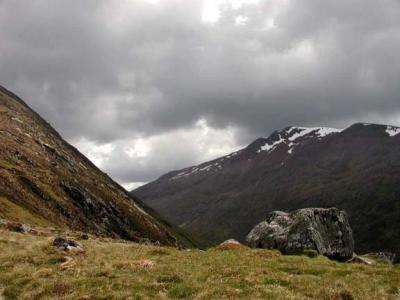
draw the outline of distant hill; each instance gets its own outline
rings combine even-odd
[[[264,218],[268,212],[275,210],[291,211],[296,209],[308,207],[337,207],[348,212],[354,233],[357,252],[376,251],[390,251],[400,253],[400,129],[392,126],[359,123],[342,130],[319,127],[315,128],[290,127],[274,132],[267,138],[259,138],[244,149],[212,161],[166,174],[155,181],[139,188],[132,192],[168,219],[207,243],[217,243],[232,237],[242,241],[250,229]]]
[[[189,246],[193,243],[162,219],[152,210],[142,203],[138,198],[130,196],[124,189],[102,172],[72,146],[63,140],[59,134],[44,120],[27,106],[20,98],[4,88],[0,86],[0,217],[15,221],[39,225],[67,228],[103,235],[138,241],[145,238],[159,242],[164,245],[175,246],[179,244]]]

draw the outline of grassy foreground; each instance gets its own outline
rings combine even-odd
[[[400,299],[400,267],[381,264],[370,266],[355,264],[338,263],[321,256],[311,258],[304,256],[282,256],[277,251],[261,250],[252,250],[244,248],[230,250],[212,249],[206,251],[196,250],[179,250],[168,248],[148,246],[108,239],[92,239],[80,242],[86,247],[83,253],[64,253],[54,249],[51,245],[54,235],[39,235],[15,233],[0,229],[0,295],[0,299],[151,299],[179,298],[196,299],[379,299]]]

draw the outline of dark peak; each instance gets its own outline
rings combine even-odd
[[[372,137],[377,136],[392,137],[397,135],[400,134],[400,127],[393,126],[389,125],[378,124],[368,123],[355,123],[343,131],[344,136],[345,135],[350,135],[362,137]]]

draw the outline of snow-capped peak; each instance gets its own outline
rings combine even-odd
[[[296,133],[289,137],[289,141],[294,141],[300,137],[313,133],[318,137],[321,138],[334,133],[338,133],[342,131],[343,130],[333,128],[323,127],[291,127],[288,131],[287,133],[290,134],[294,131],[298,131]]]
[[[300,138],[308,136],[319,139],[331,134],[341,132],[341,130],[332,128],[322,127],[290,127],[283,130],[276,135],[274,139],[268,138],[266,143],[258,148],[257,153],[265,152],[270,153],[283,144],[287,145],[289,154],[291,154],[295,148],[300,142]],[[207,163],[183,169],[178,173],[173,176],[170,180],[175,180],[195,174],[210,174],[215,173],[224,168],[225,162],[229,161],[242,152],[242,150],[239,150],[223,157]]]
[[[319,139],[332,134],[341,132],[343,130],[333,128],[323,127],[291,127],[284,130],[278,134],[279,138],[277,141],[271,142],[269,141],[257,150],[257,154],[263,151],[267,151],[269,153],[276,149],[282,143],[286,144],[289,148],[288,153],[291,154],[293,150],[297,143],[296,141],[300,138],[311,134],[315,137]]]

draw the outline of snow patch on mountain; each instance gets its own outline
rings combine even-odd
[[[323,127],[291,127],[288,132],[289,135],[292,131],[298,131],[288,139],[291,141],[294,141],[301,137],[305,136],[309,134],[314,133],[315,137],[322,138],[328,135],[341,132],[343,130],[339,129]]]
[[[269,153],[276,149],[278,145],[282,143],[286,144],[289,148],[288,150],[288,154],[292,154],[295,146],[298,144],[297,140],[308,135],[311,135],[319,139],[332,134],[341,132],[343,130],[333,128],[323,127],[291,127],[286,129],[279,134],[279,140],[272,142],[268,142],[262,146],[260,148],[257,152],[258,153],[265,151]]]
[[[292,131],[297,131],[287,139],[290,141],[289,145],[288,154],[292,154],[294,149],[297,145],[298,143],[295,141],[302,137],[312,134],[318,139],[321,139],[329,135],[341,132],[342,130],[340,129],[324,127],[291,127],[288,132],[289,135]]]
[[[281,131],[278,135],[278,139],[272,142],[269,137],[266,143],[259,148],[256,152],[259,153],[265,152],[270,153],[277,149],[280,144],[285,144],[288,148],[288,154],[292,154],[294,149],[300,142],[300,138],[308,136],[319,139],[332,134],[341,132],[343,130],[324,127],[291,127]],[[188,176],[196,174],[201,174],[211,172],[217,172],[222,169],[225,161],[230,160],[242,152],[242,150],[240,150],[203,165],[194,166],[184,169],[170,179],[171,180],[176,180]],[[251,159],[247,160],[251,162]]]
[[[238,155],[241,151],[242,150],[240,150],[220,158],[206,165],[201,165],[187,168],[183,170],[179,173],[170,179],[170,180],[174,180],[191,175],[198,173],[208,172],[212,171],[215,172],[222,169],[224,167],[220,164],[222,163],[226,160],[229,160]]]
[[[399,127],[387,126],[386,131],[387,134],[391,137],[395,136],[400,133],[400,129]]]
[[[261,147],[257,152],[258,153],[260,153],[262,151],[266,151],[268,152],[273,150],[281,143],[285,141],[279,134],[279,140],[274,142],[270,145],[269,142],[268,142],[262,146]]]

